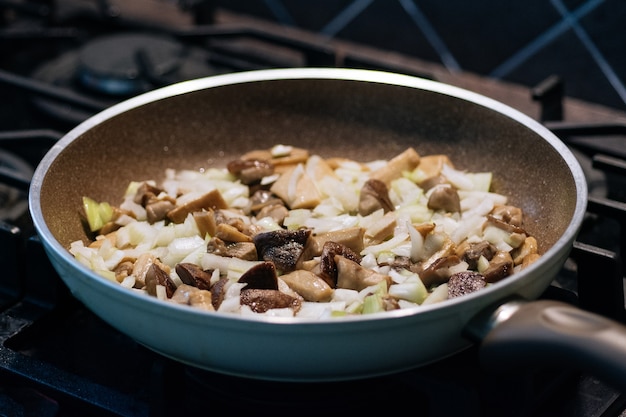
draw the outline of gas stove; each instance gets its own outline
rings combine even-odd
[[[107,325],[71,296],[47,260],[29,218],[26,199],[31,174],[42,156],[64,133],[93,114],[131,96],[182,80],[251,69],[305,66],[340,66],[390,70],[450,83],[488,95],[539,119],[573,149],[587,174],[590,194],[587,218],[565,266],[542,297],[561,300],[625,323],[623,254],[626,216],[626,155],[623,144],[626,134],[626,114],[563,97],[560,80],[546,73],[546,82],[531,90],[484,79],[471,74],[451,74],[432,64],[359,45],[323,39],[306,32],[281,28],[215,9],[209,2],[189,2],[186,7],[164,2],[167,12],[157,13],[128,5],[91,1],[27,2],[0,5],[0,97],[0,258],[5,269],[0,285],[0,416],[139,416],[204,415],[213,411],[253,412],[258,415],[336,415],[370,410],[372,398],[393,410],[408,406],[419,416],[617,416],[626,414],[626,396],[597,378],[567,369],[538,369],[515,375],[491,375],[480,368],[476,346],[435,364],[393,375],[349,382],[294,384],[254,380],[217,374],[187,366],[158,355]]]

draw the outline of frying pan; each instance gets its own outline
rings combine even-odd
[[[486,366],[576,358],[579,367],[589,367],[616,383],[622,383],[625,366],[621,357],[625,338],[622,326],[564,304],[533,300],[541,295],[565,262],[585,214],[587,191],[583,171],[569,150],[544,127],[514,109],[483,96],[429,80],[378,71],[320,68],[254,70],[179,83],[132,98],[97,114],[70,131],[45,156],[35,172],[30,189],[30,208],[34,224],[51,262],[74,296],[109,324],[161,355],[202,369],[249,378],[286,381],[337,381],[384,375],[428,364],[459,352],[481,339]],[[196,310],[133,292],[96,274],[76,261],[67,249],[72,241],[88,239],[79,216],[82,195],[101,201],[118,202],[129,180],[160,179],[167,167],[197,169],[220,166],[250,150],[270,147],[276,144],[293,144],[325,157],[344,156],[363,161],[393,157],[411,145],[422,155],[441,153],[449,155],[459,169],[494,172],[494,191],[510,196],[511,203],[522,208],[527,216],[525,228],[539,240],[542,257],[527,269],[478,292],[429,306],[353,317],[315,320],[279,317],[248,317]]]

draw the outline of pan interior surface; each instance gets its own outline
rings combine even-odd
[[[85,195],[116,204],[130,180],[161,179],[166,168],[184,168],[197,169],[220,166],[248,151],[280,144],[299,146],[325,157],[342,156],[361,161],[390,158],[412,145],[421,155],[446,153],[459,169],[494,172],[494,190],[510,196],[512,203],[521,206],[529,217],[527,228],[534,234],[544,250],[555,242],[569,225],[576,201],[571,173],[562,157],[535,132],[491,109],[453,97],[425,90],[369,82],[325,79],[287,79],[229,85],[196,91],[145,104],[105,120],[83,133],[70,143],[49,167],[41,188],[41,208],[52,233],[65,248],[74,240],[87,239],[78,215],[81,197]]]

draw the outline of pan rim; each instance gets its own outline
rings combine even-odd
[[[381,71],[346,68],[280,68],[249,71],[213,76],[181,82],[142,94],[119,103],[89,118],[68,132],[47,152],[35,170],[29,192],[29,207],[35,228],[51,253],[84,273],[81,279],[97,280],[98,284],[127,296],[147,303],[146,308],[154,303],[161,307],[165,306],[190,317],[196,315],[203,317],[208,315],[229,321],[261,322],[271,324],[308,325],[323,325],[390,320],[411,316],[427,316],[432,318],[432,314],[450,314],[454,306],[467,305],[480,298],[499,297],[495,294],[515,292],[524,285],[525,279],[539,269],[545,269],[575,238],[581,226],[587,203],[587,184],[583,171],[574,155],[559,138],[543,125],[525,114],[503,103],[477,93],[455,86],[412,76]],[[142,294],[138,294],[108,280],[78,262],[53,236],[44,219],[41,208],[40,189],[47,172],[51,165],[67,146],[86,132],[102,122],[134,108],[167,98],[206,89],[238,84],[267,81],[280,81],[289,79],[317,79],[359,81],[419,89],[450,96],[482,106],[502,114],[536,133],[558,152],[568,166],[576,187],[577,199],[572,217],[565,231],[537,262],[506,280],[494,284],[478,292],[439,303],[407,309],[390,311],[372,314],[337,318],[316,318],[257,316],[243,316],[230,313],[209,312],[165,302]]]

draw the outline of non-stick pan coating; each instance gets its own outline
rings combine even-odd
[[[534,132],[501,114],[477,105],[436,93],[403,87],[357,81],[333,80],[275,80],[218,87],[172,97],[133,109],[101,123],[74,141],[52,165],[41,190],[42,208],[54,235],[65,245],[84,236],[78,214],[82,195],[117,203],[130,180],[162,178],[165,168],[201,168],[221,166],[249,150],[270,147],[276,144],[290,144],[306,148],[323,156],[343,156],[362,161],[391,157],[412,145],[420,154],[443,153],[449,155],[458,168],[474,171],[490,171],[494,173],[495,191],[511,196],[511,203],[521,206],[528,216],[526,226],[544,249],[554,243],[568,226],[576,201],[571,172],[559,154]]]

